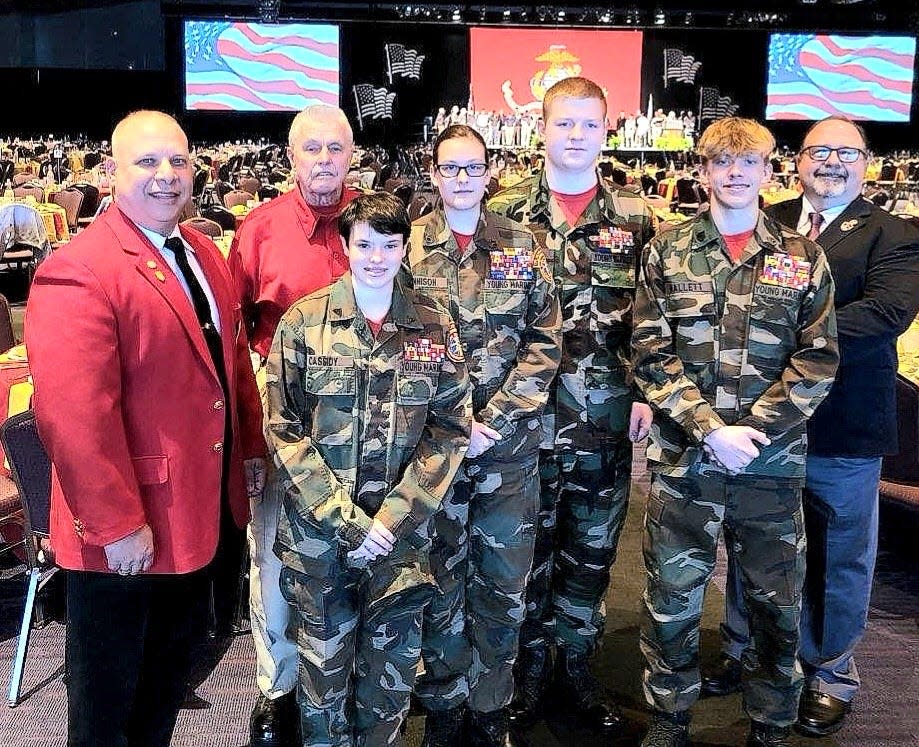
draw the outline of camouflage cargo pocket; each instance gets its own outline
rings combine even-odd
[[[357,387],[356,382],[356,371],[352,368],[309,368],[306,372],[305,390],[311,395],[316,397],[316,404],[312,419],[313,427],[312,437],[318,443],[332,445],[348,444],[352,440],[355,427],[355,420],[353,411]]]
[[[520,332],[525,327],[528,302],[528,293],[526,289],[485,288],[484,293],[485,307],[489,328],[493,332],[497,332],[503,327]],[[531,285],[525,281],[513,281],[526,286]]]
[[[408,373],[400,372],[397,379],[393,417],[394,421],[393,442],[399,453],[390,455],[395,462],[392,466],[397,470],[401,467],[403,456],[414,449],[421,437],[422,431],[427,419],[430,405],[435,396],[437,387],[437,374]],[[440,364],[425,364],[433,367],[439,368]]]
[[[769,375],[765,377],[772,381],[784,367],[791,352],[797,349],[797,331],[798,317],[804,292],[796,289],[757,283],[754,288],[750,313],[747,362],[754,368]]]
[[[626,385],[626,369],[620,365],[609,367],[589,367],[585,369],[586,411],[588,423],[603,432],[625,431],[628,426],[632,398],[630,388]]]
[[[714,297],[709,294],[685,293],[672,293],[666,296],[666,315],[672,331],[674,345],[676,353],[684,363],[697,366],[711,364],[715,357],[715,310]]]

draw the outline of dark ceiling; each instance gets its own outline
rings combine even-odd
[[[309,0],[148,0],[159,4],[165,16],[246,18],[268,20],[369,20],[419,23],[540,24],[640,27],[660,26],[773,28],[812,30],[843,30],[919,33],[919,2],[915,0],[749,0],[741,4],[734,0],[651,0],[610,3],[493,3],[421,2],[392,3],[374,2],[326,2]],[[0,13],[50,13],[124,4],[125,0],[0,0]]]

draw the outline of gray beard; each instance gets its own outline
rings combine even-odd
[[[822,197],[837,197],[843,194],[847,186],[847,180],[844,178],[830,180],[826,177],[815,177],[813,185],[813,189],[816,194]]]

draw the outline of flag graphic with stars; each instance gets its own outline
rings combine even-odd
[[[912,99],[913,73],[916,41],[914,37],[873,36],[859,37],[832,35],[795,34],[772,34],[769,47],[769,77],[767,89],[766,119],[818,120],[831,115],[839,115],[858,120],[892,121],[909,122]]]
[[[335,25],[234,23],[222,21],[191,21],[185,23],[185,72],[186,108],[234,111],[298,111],[314,103],[339,104],[339,29]]]

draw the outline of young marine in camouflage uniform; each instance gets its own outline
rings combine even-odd
[[[552,86],[543,101],[547,158],[545,170],[500,193],[488,203],[489,209],[526,224],[546,248],[549,267],[558,289],[562,313],[562,359],[544,419],[547,433],[540,456],[541,500],[535,560],[527,592],[527,617],[520,634],[521,648],[516,670],[516,695],[510,714],[513,722],[525,726],[533,717],[550,678],[552,645],[557,646],[556,676],[561,711],[579,717],[585,726],[613,731],[621,726],[621,716],[589,670],[589,658],[601,639],[605,615],[603,602],[628,502],[633,441],[644,437],[651,422],[650,408],[635,398],[630,369],[630,345],[635,278],[641,249],[653,233],[652,213],[644,199],[600,180],[595,165],[605,139],[606,102],[601,88],[583,78],[569,78]]]
[[[432,569],[441,591],[426,611],[423,635],[424,677],[419,681],[418,696],[427,711],[424,747],[464,746],[461,727],[465,701],[469,704],[470,745],[506,745],[508,740],[505,708],[513,696],[513,664],[517,655],[518,633],[525,614],[524,593],[533,558],[539,490],[537,462],[542,430],[540,419],[560,358],[560,311],[554,283],[543,252],[529,230],[516,222],[481,209],[487,180],[486,146],[479,133],[465,125],[451,125],[439,135],[433,146],[433,178],[442,199],[437,209],[413,224],[408,258],[417,288],[450,309],[460,335],[471,379],[474,421],[469,451],[452,493],[433,520]]]
[[[803,676],[796,657],[804,563],[804,534],[801,495],[805,475],[806,421],[830,390],[838,361],[832,278],[820,247],[773,221],[758,209],[759,187],[772,171],[768,158],[776,143],[767,129],[750,119],[727,118],[712,124],[698,142],[710,188],[711,209],[654,239],[644,252],[637,294],[633,339],[635,380],[656,412],[647,454],[653,476],[645,521],[644,555],[648,576],[640,644],[645,658],[644,691],[655,715],[642,747],[682,747],[689,743],[689,710],[699,695],[699,632],[704,591],[714,569],[717,541],[723,527],[728,554],[741,570],[754,643],[744,656],[744,708],[752,720],[748,747],[785,746],[790,724],[795,721]]]
[[[359,197],[341,213],[339,223],[352,271],[334,284],[295,303],[278,324],[267,366],[267,440],[286,490],[274,549],[283,562],[281,589],[292,608],[300,665],[299,698],[303,743],[316,747],[384,746],[394,744],[406,713],[420,658],[422,611],[435,586],[429,568],[429,519],[445,496],[466,451],[471,421],[469,382],[459,338],[447,311],[396,281],[411,226],[400,201],[386,194]]]

